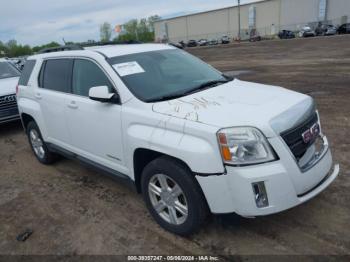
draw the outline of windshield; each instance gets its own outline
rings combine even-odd
[[[20,72],[13,66],[10,63],[6,62],[0,62],[0,79],[15,77],[19,77],[20,76]]]
[[[227,79],[218,71],[202,61],[184,51],[178,49],[165,50],[148,52],[115,57],[108,59],[110,63],[118,73],[131,92],[139,99],[146,102],[153,102],[159,100],[168,100],[177,96],[185,95],[191,92],[199,91],[206,83],[227,82]]]

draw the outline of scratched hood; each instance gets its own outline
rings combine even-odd
[[[11,94],[15,94],[16,92],[16,86],[18,82],[19,78],[20,77],[11,77],[13,78],[8,78],[0,79],[0,96],[3,96]]]
[[[273,137],[303,121],[314,109],[314,104],[311,97],[279,87],[271,86],[237,80],[200,92],[178,99],[162,102],[154,103],[153,108],[154,111],[162,114],[197,122],[221,128],[239,126],[252,126],[260,129],[268,137]]]

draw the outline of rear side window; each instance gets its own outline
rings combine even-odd
[[[71,93],[71,77],[72,73],[73,59],[51,59],[46,61],[43,69],[41,73],[42,79],[41,87],[47,89],[67,93]]]
[[[72,87],[73,89],[73,93],[77,95],[84,96],[88,96],[90,88],[98,86],[107,86],[112,93],[113,88],[111,83],[103,71],[93,62],[88,60],[82,59],[76,59],[74,62]]]

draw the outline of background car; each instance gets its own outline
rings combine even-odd
[[[230,43],[230,39],[227,35],[223,35],[225,36],[222,36],[221,41],[222,44],[229,44]]]
[[[198,44],[196,40],[189,40],[187,44],[187,47],[194,47],[198,46]]]
[[[290,39],[295,38],[295,33],[289,30],[283,30],[279,32],[278,37],[281,39]]]
[[[337,33],[340,34],[349,34],[350,32],[350,23],[346,23],[348,24],[344,24],[340,26],[337,30]]]
[[[20,57],[15,65],[16,65],[17,68],[21,71],[22,71],[26,62],[27,57]]]
[[[179,42],[177,43],[183,47],[181,48],[185,48],[186,47],[186,43],[182,40]]]
[[[337,29],[336,27],[332,25],[328,25],[326,30],[325,35],[333,35],[337,34]]]
[[[337,28],[335,26],[331,25],[324,24],[320,24],[315,30],[316,35],[319,36],[324,36],[335,35],[337,32]]]
[[[170,43],[168,44],[177,48],[182,49],[184,48],[183,45],[182,45],[179,43]]]
[[[5,59],[0,59],[0,123],[8,122],[20,119],[19,115],[16,98],[16,88],[21,73],[9,60]]]
[[[208,41],[208,45],[212,45],[210,46],[214,45],[218,45],[218,40],[216,39],[211,39]]]
[[[200,46],[204,46],[208,45],[208,40],[206,39],[201,39],[198,41],[198,45]]]
[[[256,29],[252,29],[250,32],[250,36],[249,41],[252,42],[261,41],[262,39],[257,30]]]
[[[312,27],[308,26],[304,26],[299,33],[299,37],[315,37],[316,35],[315,31],[310,28]]]

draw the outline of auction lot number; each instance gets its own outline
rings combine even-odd
[[[128,261],[175,261],[173,262],[180,261],[219,261],[219,258],[215,256],[129,256],[127,257]]]

